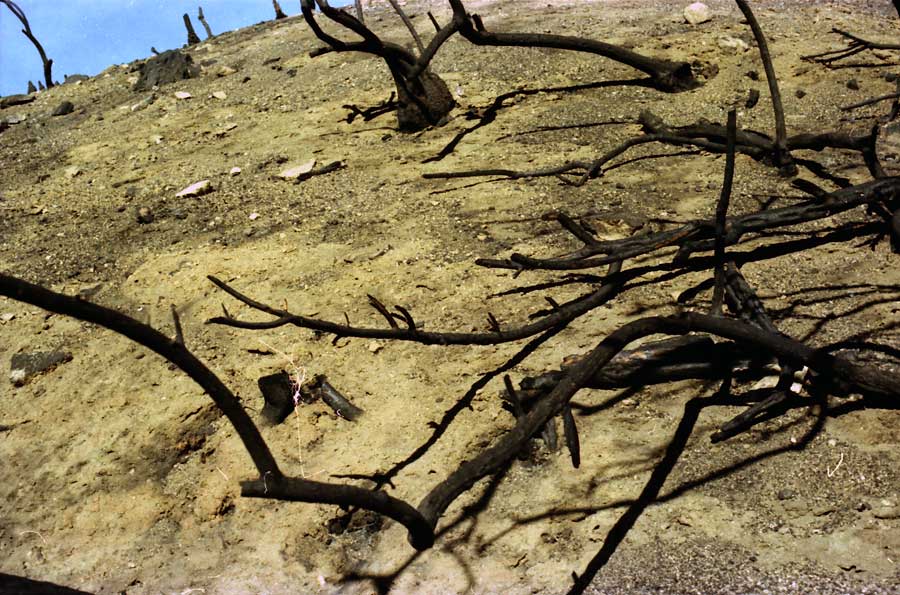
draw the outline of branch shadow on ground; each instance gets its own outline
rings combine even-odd
[[[441,149],[437,154],[422,161],[423,164],[440,161],[452,153],[464,138],[475,131],[488,125],[495,121],[500,111],[505,107],[504,102],[514,98],[535,95],[542,93],[553,93],[574,92],[620,86],[634,86],[651,87],[649,78],[619,80],[595,82],[575,85],[529,89],[519,89],[499,95],[480,114],[476,113],[476,108],[470,109],[469,113],[473,119],[478,120],[475,124],[457,133],[452,140]]]

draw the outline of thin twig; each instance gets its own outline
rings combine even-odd
[[[735,166],[736,110],[732,108],[728,113],[727,125],[728,129],[726,156],[726,164],[721,192],[716,209],[715,232],[715,285],[710,313],[719,316],[722,312],[722,307],[724,299],[725,279],[725,253],[726,249],[725,238],[727,215],[733,183]]]

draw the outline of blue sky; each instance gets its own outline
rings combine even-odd
[[[95,75],[111,64],[125,63],[152,55],[149,47],[154,46],[160,51],[180,47],[186,42],[186,33],[181,16],[188,12],[199,37],[205,38],[203,27],[196,18],[198,6],[203,7],[205,17],[214,34],[247,26],[273,18],[272,0],[14,0],[28,18],[32,31],[53,61],[53,78],[62,83],[65,74]],[[21,24],[5,4],[0,3],[0,96],[26,92],[27,81],[43,81],[42,66],[37,50],[21,32]],[[299,13],[299,0],[278,0],[282,8],[290,17]],[[333,7],[348,4],[350,0],[331,0]]]

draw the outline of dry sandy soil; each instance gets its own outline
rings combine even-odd
[[[520,253],[548,256],[576,248],[571,237],[540,216],[557,208],[581,216],[608,239],[670,221],[707,217],[713,212],[725,160],[720,156],[647,146],[622,158],[666,154],[625,164],[580,188],[549,178],[529,181],[425,180],[421,173],[487,167],[530,168],[597,156],[640,130],[634,119],[645,108],[676,124],[724,119],[727,108],[757,88],[763,99],[738,117],[749,129],[772,130],[771,109],[757,52],[719,48],[721,35],[752,39],[734,4],[714,0],[712,22],[690,27],[680,15],[685,2],[587,1],[561,2],[498,1],[476,5],[489,28],[583,35],[674,58],[715,62],[720,72],[701,88],[674,96],[632,84],[568,91],[584,83],[632,79],[634,71],[606,59],[557,51],[477,47],[453,38],[433,64],[461,103],[445,126],[409,136],[394,131],[393,115],[347,124],[343,104],[375,105],[393,90],[384,65],[366,55],[330,54],[312,60],[307,53],[319,45],[300,17],[225,33],[189,50],[205,71],[197,78],[162,87],[146,109],[131,110],[149,94],[131,91],[136,74],[126,65],[40,94],[33,103],[0,112],[27,118],[0,134],[0,270],[120,309],[171,334],[170,304],[179,309],[188,344],[240,397],[256,418],[263,404],[255,380],[287,366],[288,355],[311,374],[323,373],[366,414],[356,423],[339,418],[321,402],[305,405],[284,424],[262,430],[285,471],[313,478],[382,472],[404,459],[433,433],[431,427],[482,374],[504,363],[521,345],[452,348],[322,337],[292,327],[254,333],[203,323],[226,306],[234,316],[263,319],[214,288],[205,277],[213,274],[261,300],[332,320],[382,326],[365,294],[408,308],[429,329],[485,330],[488,310],[508,326],[545,307],[544,295],[561,302],[579,295],[578,285],[501,298],[496,293],[556,277],[478,268],[473,259]],[[415,555],[401,525],[360,514],[345,531],[335,531],[336,507],[242,499],[237,485],[254,471],[233,430],[192,382],[164,361],[113,333],[1,299],[0,354],[5,366],[15,353],[65,349],[73,359],[17,388],[4,379],[0,402],[0,574],[51,582],[90,593],[564,593],[586,566],[661,458],[688,401],[716,390],[697,381],[643,389],[613,407],[581,410],[582,467],[573,469],[564,450],[516,462],[495,486],[483,481],[448,510],[436,548]],[[816,423],[812,411],[798,410],[724,443],[710,444],[709,435],[740,408],[706,408],[658,500],[645,511],[590,589],[596,593],[897,593],[900,582],[900,414],[896,410],[854,409],[832,417],[803,449],[792,449]],[[885,240],[872,249],[844,239],[808,251],[747,264],[743,270],[785,333],[820,346],[866,331],[871,340],[897,347],[900,269]],[[799,57],[841,46],[832,26],[896,41],[900,27],[887,2],[753,2],[775,54],[790,131],[866,130],[887,103],[845,114],[838,106],[895,90],[882,74],[897,70],[895,54],[884,52],[859,59],[877,66],[826,70]],[[412,502],[513,424],[494,379],[429,451],[398,474],[390,493]],[[609,332],[638,316],[676,311],[675,295],[705,279],[701,274],[630,287],[620,298],[577,321],[511,372],[515,379],[558,367],[563,357],[586,351]],[[798,193],[771,168],[739,155],[732,211],[752,212],[771,196],[781,205]],[[548,90],[507,100],[496,121],[470,135],[442,162],[424,164],[498,95],[520,88]],[[310,159],[345,162],[347,168],[294,185],[273,175]],[[815,157],[855,183],[869,179],[858,155],[830,150]],[[369,24],[392,39],[408,40],[390,12],[372,9]],[[216,190],[200,198],[175,198],[177,190],[206,178]],[[588,407],[606,402],[618,393],[582,390],[574,400]],[[64,99],[74,102],[75,113],[53,118],[49,113]],[[409,4],[421,31],[429,30],[421,6]],[[703,292],[688,307],[705,308],[710,295]],[[154,220],[141,224],[135,214],[149,208]],[[801,168],[801,177],[835,188]],[[859,209],[838,222],[864,219]],[[749,248],[784,238],[750,240]]]

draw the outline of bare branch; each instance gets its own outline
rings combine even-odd
[[[41,59],[43,66],[43,70],[46,88],[49,89],[56,85],[52,78],[52,70],[53,60],[48,58],[41,44],[33,34],[31,30],[30,25],[23,10],[11,0],[0,0],[4,4],[10,9],[23,25],[22,33],[30,40],[37,50]]]
[[[797,171],[787,147],[787,134],[783,108],[777,79],[765,36],[754,14],[745,0],[735,0],[739,8],[746,18],[756,40],[767,79],[773,106],[776,129],[775,152],[775,163],[785,177],[796,175]]]

